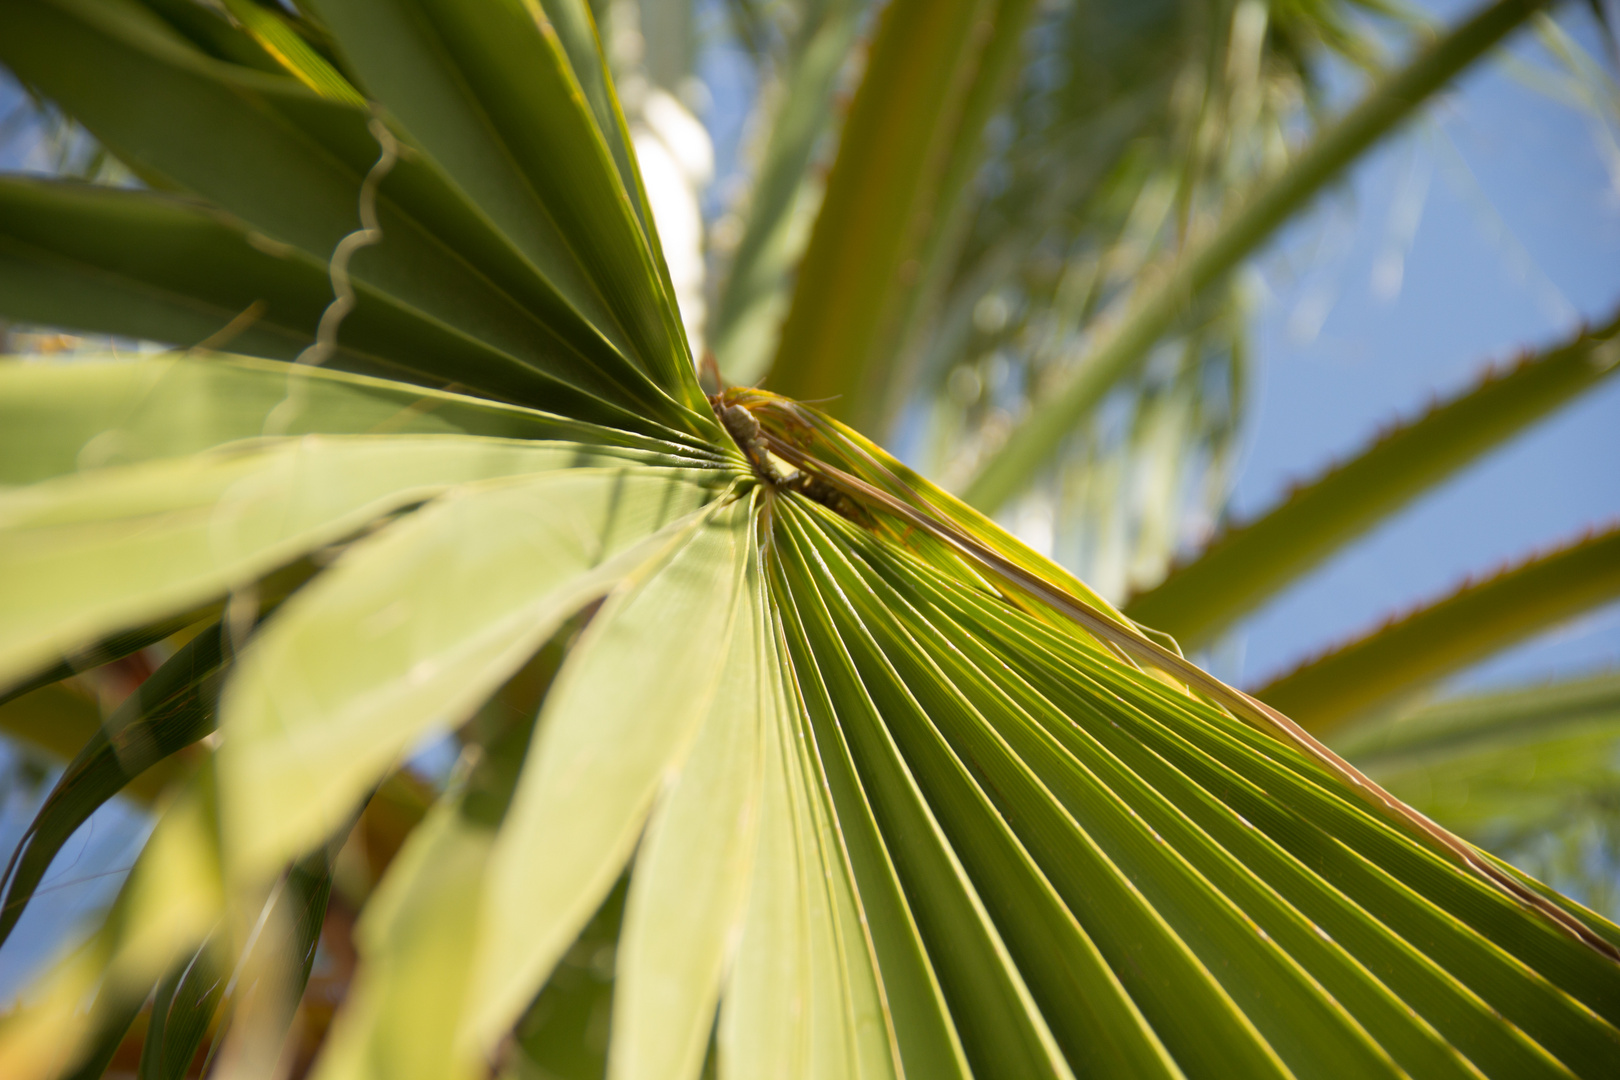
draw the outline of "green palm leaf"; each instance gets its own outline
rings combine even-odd
[[[52,268],[86,319],[97,296],[150,297],[173,332],[264,299],[257,360],[178,354],[120,362],[7,362],[0,370],[1,693],[173,618],[221,617],[219,725],[103,926],[0,1029],[0,1074],[43,1078],[97,1062],[135,1003],[157,990],[151,1076],[170,1070],[215,1006],[192,961],[239,973],[219,997],[221,1071],[269,1073],[292,1022],[338,850],[368,800],[424,735],[458,732],[461,763],[363,910],[358,978],[314,1069],[322,1078],[515,1074],[578,1049],[541,1011],[590,996],[567,980],[577,947],[615,949],[605,1073],[615,1078],[723,1076],[1606,1076],[1620,1052],[1620,929],[1433,826],[1273,710],[1216,681],[1058,569],[837,422],[775,395],[734,389],[703,400],[588,8],[574,1],[330,0],[271,24],[124,0],[22,0],[0,9],[0,54],[146,177],[205,203],[17,184],[4,197],[129,223],[132,231],[65,241],[13,227],[3,250]],[[165,216],[198,242],[189,268],[130,258],[143,219]],[[182,680],[188,739],[206,728],[213,683]],[[296,591],[254,628],[270,575],[297,566]],[[310,284],[324,266],[339,302],[313,311]],[[416,333],[428,325],[464,346],[440,353]],[[400,377],[321,371],[320,360]],[[142,109],[115,88],[150,87]],[[49,311],[36,290],[17,311]]]
[[[543,707],[533,766],[526,770],[492,862],[487,931],[468,1021],[478,1037],[491,1046],[524,1008],[547,973],[616,881],[664,784],[677,775],[716,702],[730,651],[753,649],[757,563],[751,556],[754,543],[746,499],[702,520],[644,581],[636,581],[594,620]],[[686,635],[704,645],[695,656],[683,647]],[[553,827],[556,820],[575,820],[579,828],[563,831]],[[667,632],[673,619],[684,625],[680,637]]]
[[[391,513],[469,481],[530,474],[594,458],[591,449],[577,445],[464,437],[379,437],[274,440],[265,445],[76,474],[17,489],[0,496],[0,522],[4,522],[3,558],[17,583],[0,623],[0,678],[9,681],[74,652],[111,632],[182,612],[250,582],[310,551],[338,541]]]
[[[639,570],[693,527],[692,517],[711,492],[676,475],[577,468],[513,481],[461,486],[455,494],[356,545],[295,599],[245,658],[222,708],[232,738],[220,762],[228,779],[224,806],[235,870],[251,876],[269,872],[339,828],[400,754],[447,717],[465,716],[521,666],[569,616]]]

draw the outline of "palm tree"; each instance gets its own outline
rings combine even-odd
[[[737,1075],[1607,1075],[1620,1044],[1620,928],[1430,822],[1270,704],[1220,683],[1070,574],[889,455],[857,428],[781,393],[700,381],[608,65],[584,3],[337,0],[282,6],[243,0],[16,0],[0,9],[0,63],[89,131],[145,188],[0,179],[0,313],[17,319],[195,347],[140,358],[0,364],[0,679],[12,717],[44,716],[73,673],[168,641],[173,655],[80,745],[8,869],[0,933],[10,933],[56,850],[93,809],[130,784],[162,789],[159,823],[107,918],[0,1028],[5,1076],[101,1075],[143,1014],[141,1076],[183,1076],[198,1055],[230,1075],[294,1068],[318,933],[333,890],[361,905],[356,976],[312,1067],[317,1076]],[[1011,93],[1029,4],[894,0],[883,10],[770,367],[778,392],[844,387],[831,407],[872,433],[918,372],[939,297],[980,256],[965,196],[987,119]],[[1157,342],[1220,307],[1228,271],[1360,153],[1541,6],[1497,0],[1435,42],[1176,249],[1138,291],[1099,286],[1123,310],[964,489],[990,509],[1051,464],[1062,434]],[[1193,563],[1138,600],[1168,626],[1220,624],[1430,482],[1603,376],[1611,328],[1585,335],[1417,425],[1393,451],[1422,467],[1395,483],[1373,462],[1302,495],[1343,512],[1267,518],[1211,549],[1244,585],[1210,614]],[[1579,603],[1553,586],[1613,563],[1610,537],[1526,566],[1494,596],[1520,630]],[[397,767],[422,738],[454,729],[464,750],[444,792],[422,792]],[[1296,676],[1295,711],[1330,709],[1370,663],[1349,653]],[[855,4],[814,6],[792,78],[831,80],[809,44],[843,40]],[[1362,698],[1364,711],[1458,656],[1456,647]],[[1565,606],[1500,602],[1514,588]],[[810,160],[783,134],[775,160]]]

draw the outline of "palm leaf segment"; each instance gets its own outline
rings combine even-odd
[[[50,286],[8,293],[9,315],[184,341],[206,320],[245,312],[237,344],[262,358],[178,354],[137,361],[0,367],[0,554],[9,596],[0,618],[0,685],[17,686],[108,638],[226,604],[214,638],[234,660],[217,714],[218,753],[166,815],[107,926],[0,1035],[5,1075],[50,1075],[210,939],[230,935],[231,913],[325,851],[412,744],[458,723],[545,650],[568,649],[529,735],[483,745],[411,837],[368,907],[359,935],[365,965],[316,1069],[327,1077],[478,1075],[507,1038],[629,868],[618,939],[608,1072],[615,1077],[695,1076],[712,1053],[723,1076],[1608,1076],[1620,1050],[1620,930],[1393,805],[1285,720],[1197,671],[1070,578],[846,429],[782,398],[733,390],[710,406],[698,386],[589,15],[578,1],[327,0],[290,27],[310,48],[265,50],[256,34],[169,0],[28,0],[0,7],[0,55],[152,183],[186,196],[4,181],[0,275]],[[337,267],[331,252],[353,232],[369,174],[380,241]],[[248,637],[267,577],[292,566],[306,582]],[[355,305],[335,336],[314,337],[327,276]],[[194,246],[180,256],[135,257],[143,238],[175,236]],[[159,989],[173,1027],[187,982],[175,974]],[[399,160],[379,178],[378,118]],[[26,205],[59,215],[59,230],[13,212]],[[285,935],[307,974],[308,929]],[[25,902],[31,881],[8,881],[7,905]],[[78,1007],[99,980],[93,1023]]]

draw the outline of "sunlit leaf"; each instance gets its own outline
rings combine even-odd
[[[781,698],[770,693],[771,656],[761,575],[750,566],[730,634],[730,648],[713,694],[713,703],[678,774],[660,795],[636,857],[618,955],[610,1071],[618,1078],[695,1077],[707,1048],[722,977],[741,930],[756,848],[764,774],[764,727],[782,725]]]
[[[657,470],[568,469],[553,474],[465,487],[349,549],[333,568],[281,610],[248,650],[222,706],[225,819],[233,872],[256,878],[337,829],[402,753],[433,729],[457,725],[529,658],[563,621],[637,572],[697,524],[692,516],[713,492],[689,476]]]
[[[470,1035],[487,1047],[513,1022],[619,875],[661,787],[686,758],[719,689],[723,658],[729,653],[750,592],[744,581],[759,572],[748,497],[702,518],[674,551],[620,588],[594,619],[560,674],[541,714],[537,736],[510,812],[496,841],[468,1024]]]
[[[0,572],[16,584],[0,617],[0,685],[68,656],[105,635],[188,609],[240,587],[318,547],[342,540],[391,512],[428,499],[456,484],[567,467],[595,459],[595,452],[576,445],[449,436],[324,438],[306,436],[202,455],[73,474],[0,494]]]
[[[369,905],[358,933],[365,969],[350,993],[315,1076],[359,1080],[366,1077],[435,1080],[478,1075],[455,1051],[458,1015],[454,1007],[464,989],[477,930],[477,912],[493,831],[462,818],[458,798],[442,801],[414,833]]]

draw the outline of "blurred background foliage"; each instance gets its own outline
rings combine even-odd
[[[920,155],[883,164],[883,116],[861,117],[855,91],[871,49],[883,47],[879,4],[861,0],[601,0],[592,5],[625,107],[692,345],[729,380],[814,398],[830,384],[825,406],[952,490],[967,489],[1033,409],[1056,395],[1138,304],[1309,148],[1346,108],[1378,88],[1460,11],[1375,0],[1056,0],[984,3],[984,33],[928,46],[959,59]],[[1183,317],[1117,379],[1015,496],[997,501],[1000,519],[1148,625],[1167,630],[1217,672],[1251,686],[1356,683],[1355,649],[1392,646],[1410,661],[1354,711],[1319,722],[1345,753],[1418,809],[1609,915],[1620,918],[1620,690],[1614,629],[1620,558],[1602,519],[1620,509],[1612,460],[1560,460],[1561,482],[1586,489],[1591,536],[1566,543],[1557,521],[1537,525],[1532,491],[1499,494],[1504,536],[1530,535],[1541,554],[1497,580],[1490,565],[1442,562],[1444,577],[1400,596],[1404,617],[1335,647],[1360,617],[1308,611],[1277,658],[1244,661],[1245,620],[1312,574],[1336,574],[1334,559],[1415,505],[1445,508],[1449,484],[1556,412],[1599,408],[1612,426],[1620,258],[1587,276],[1598,300],[1546,304],[1534,338],[1500,340],[1426,386],[1445,403],[1422,413],[1399,380],[1372,391],[1380,419],[1408,417],[1363,452],[1372,432],[1330,449],[1342,466],[1286,497],[1273,484],[1234,510],[1258,437],[1273,415],[1334,431],[1343,418],[1321,402],[1261,391],[1284,341],[1315,341],[1335,302],[1314,283],[1347,267],[1356,233],[1388,234],[1372,263],[1372,292],[1394,297],[1423,216],[1429,173],[1453,150],[1432,109],[1371,160],[1334,176],[1328,198],[1286,231],[1257,238],[1258,260],[1197,294]],[[1517,117],[1560,109],[1579,117],[1584,143],[1560,146],[1606,179],[1591,207],[1594,252],[1620,255],[1620,108],[1612,8],[1596,1],[1555,5],[1511,51],[1479,62],[1523,97]],[[69,754],[177,642],[83,675],[32,716],[8,706],[0,788],[0,839],[10,848]],[[0,989],[10,994],[62,936],[108,900],[146,827],[137,789],[100,811],[53,865],[44,887],[61,901],[34,907],[0,963]],[[885,181],[905,206],[891,245],[873,256],[871,314],[834,365],[794,333],[801,268],[861,297],[868,291],[814,246],[818,211],[854,216]],[[128,186],[137,180],[51,105],[8,82],[0,99],[0,167]],[[1485,197],[1473,221],[1527,292],[1558,292]],[[90,340],[50,326],[4,326],[0,351],[143,350],[142,342]],[[1563,633],[1503,678],[1468,681],[1495,657]],[[443,783],[454,748],[430,744],[414,762],[423,783]],[[1438,110],[1483,109],[1500,100],[1469,85]],[[1426,313],[1439,333],[1472,348],[1467,319]],[[842,135],[852,115],[872,133],[865,166]],[[1477,509],[1451,507],[1456,535],[1493,528]],[[1327,693],[1306,691],[1288,709],[1307,726]],[[317,978],[344,979],[341,948],[317,956]],[[1200,572],[1231,587],[1222,609],[1197,590]],[[1480,579],[1444,601],[1426,601],[1464,569]],[[1489,374],[1513,348],[1529,350],[1516,375]],[[1316,451],[1285,463],[1296,479],[1322,467]],[[566,968],[581,980],[601,966],[586,948]],[[1556,660],[1587,627],[1574,666]],[[1305,664],[1280,681],[1268,669]]]

